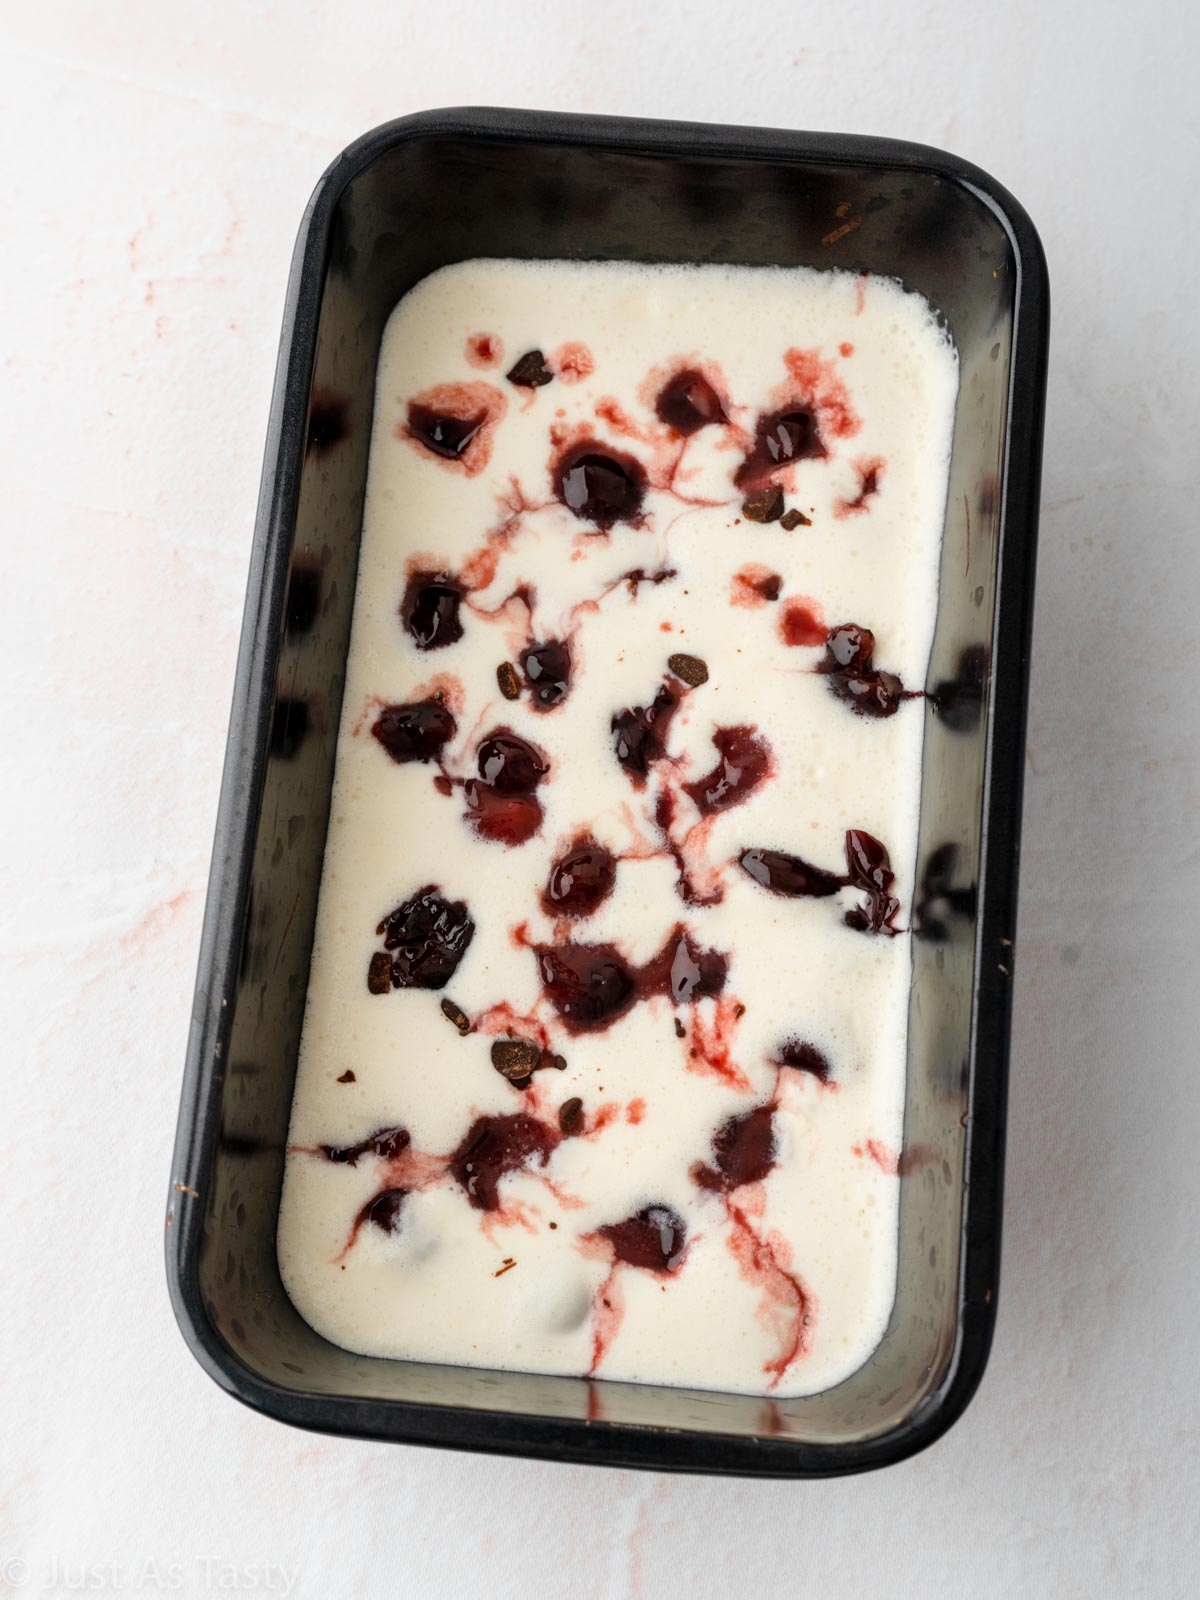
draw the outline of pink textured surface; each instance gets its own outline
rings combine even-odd
[[[0,1588],[124,1588],[201,1593],[267,1579],[295,1594],[521,1595],[560,1590],[581,1598],[807,1592],[822,1596],[1195,1595],[1200,1415],[1196,1377],[1200,1001],[1194,973],[1200,713],[1190,679],[1197,648],[1197,395],[1195,10],[1170,0],[1137,7],[848,0],[836,9],[749,4],[731,36],[728,6],[557,3],[268,5],[63,4],[5,7],[7,192],[0,377],[6,518],[2,697],[9,758],[0,935],[6,1110],[0,1134],[6,1208],[0,1251]],[[996,173],[1029,207],[1048,247],[1055,305],[1016,1004],[1005,1269],[996,1347],[982,1393],[954,1432],[920,1459],[869,1480],[790,1486],[640,1477],[305,1438],[258,1419],[221,1397],[186,1353],[167,1308],[161,1261],[162,1208],[284,281],[298,217],[322,167],[373,122],[422,106],[473,101],[883,132],[948,145]]]

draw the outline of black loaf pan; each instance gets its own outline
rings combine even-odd
[[[176,1316],[198,1361],[228,1392],[277,1419],[327,1432],[595,1463],[783,1477],[857,1472],[901,1459],[937,1438],[965,1408],[986,1364],[996,1309],[1018,843],[1048,327],[1048,284],[1040,242],[1025,212],[987,175],[937,150],[870,138],[493,110],[428,112],[391,123],[354,143],[323,176],[302,223],[290,280],[266,451],[166,1221],[169,1283]],[[888,1331],[869,1363],[836,1388],[811,1398],[765,1402],[741,1396],[357,1357],[326,1342],[302,1321],[282,1289],[275,1254],[276,1221],[330,795],[360,534],[376,363],[382,327],[399,297],[443,264],[478,256],[830,266],[894,276],[927,297],[953,333],[961,365],[936,632],[928,685],[905,1132],[905,1150],[922,1152],[902,1181],[898,1292]]]

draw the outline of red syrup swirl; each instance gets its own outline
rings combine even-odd
[[[847,886],[863,891],[865,900],[845,912],[845,924],[859,932],[897,934],[895,920],[901,905],[891,893],[894,876],[884,844],[863,830],[847,829],[844,842],[848,872],[836,875],[787,852],[756,847],[742,851],[737,861],[742,870],[768,892],[786,898],[828,898]]]
[[[711,1163],[697,1162],[690,1171],[695,1183],[720,1198],[729,1223],[728,1246],[745,1279],[761,1292],[760,1316],[778,1339],[778,1351],[763,1365],[773,1388],[809,1346],[814,1315],[813,1300],[799,1276],[791,1270],[792,1248],[779,1232],[762,1227],[765,1204],[764,1181],[776,1165],[777,1149],[774,1129],[775,1101],[731,1117],[713,1135]]]
[[[649,1273],[665,1282],[683,1267],[689,1247],[685,1222],[671,1206],[655,1201],[627,1218],[605,1225],[579,1241],[585,1254],[609,1260],[608,1272],[593,1296],[592,1320],[593,1330],[592,1360],[586,1376],[593,1377],[604,1360],[623,1322],[625,1306],[619,1277],[623,1267]]]
[[[840,498],[834,501],[833,512],[835,518],[844,519],[848,516],[869,511],[871,501],[879,494],[886,469],[886,462],[881,458],[876,457],[855,462],[854,469],[858,478],[859,485],[856,495],[850,499]]]
[[[753,562],[742,567],[733,575],[730,600],[733,606],[746,609],[756,609],[780,599],[783,586],[783,576],[764,565]]]

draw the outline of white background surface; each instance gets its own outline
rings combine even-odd
[[[1185,1596],[1200,1593],[1197,1235],[1200,1105],[1197,598],[1200,588],[1197,23],[1188,3],[745,3],[343,0],[337,5],[3,3],[0,399],[4,866],[0,894],[3,1233],[0,1266],[0,1588],[213,1592],[288,1577],[302,1596],[634,1595]],[[1029,207],[1050,257],[1054,318],[1016,990],[1005,1267],[995,1350],[981,1393],[955,1430],[919,1459],[868,1479],[791,1486],[618,1474],[308,1438],[247,1413],[219,1393],[188,1355],[169,1314],[161,1265],[163,1204],[283,290],[296,226],[320,170],[368,126],[418,107],[475,102],[887,133],[947,146],[991,171]]]

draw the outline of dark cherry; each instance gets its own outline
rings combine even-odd
[[[616,861],[611,852],[592,838],[585,836],[575,841],[567,851],[552,864],[542,899],[543,906],[549,915],[579,918],[590,916],[612,892],[616,878]]]
[[[611,944],[582,944],[568,940],[552,946],[535,947],[543,989],[564,1024],[574,1033],[601,1031],[629,1011],[634,1004],[654,996],[664,996],[677,1006],[720,994],[725,986],[729,959],[721,952],[699,946],[681,924],[675,925],[660,951],[641,967],[630,964]]]
[[[643,783],[652,763],[665,755],[665,743],[670,722],[682,698],[681,692],[664,680],[649,706],[626,708],[612,717],[611,722],[616,759],[639,787]]]
[[[372,734],[396,763],[425,762],[437,759],[448,742],[454,737],[457,730],[455,719],[443,702],[434,699],[384,707],[371,728]]]
[[[457,969],[473,938],[475,926],[464,902],[449,901],[440,895],[434,885],[423,888],[391,913],[378,927],[386,950],[393,952],[392,983],[396,988],[443,988]]]
[[[931,696],[933,707],[942,722],[953,732],[964,733],[972,731],[978,724],[982,713],[988,664],[988,654],[985,645],[975,644],[965,648],[960,655],[954,679],[939,681]]]
[[[486,412],[465,418],[448,415],[416,403],[410,403],[407,414],[409,433],[434,453],[447,459],[457,459],[462,456],[487,420]]]
[[[464,1191],[470,1204],[478,1210],[489,1212],[499,1209],[499,1183],[504,1176],[534,1163],[543,1167],[559,1141],[560,1133],[526,1113],[478,1117],[448,1160],[448,1170]]]
[[[542,947],[537,950],[539,974],[544,991],[562,1021],[571,1032],[580,1033],[604,1029],[630,1009],[638,997],[637,978],[615,947],[605,944],[589,945],[566,941],[552,947]]]
[[[662,950],[638,972],[639,997],[655,993],[665,994],[676,1006],[715,996],[724,989],[728,971],[728,959],[722,952],[698,946],[680,923],[668,935]]]
[[[762,484],[779,469],[799,460],[824,457],[826,453],[813,412],[799,407],[791,407],[759,416],[756,426],[755,438],[750,450],[735,474],[735,483],[740,489]]]
[[[463,631],[459,615],[462,598],[462,587],[446,573],[424,571],[415,573],[409,580],[400,607],[401,621],[420,650],[434,650],[453,644],[462,637]]]
[[[686,1228],[682,1219],[669,1205],[651,1204],[625,1220],[601,1227],[598,1232],[612,1247],[614,1259],[638,1268],[658,1273],[670,1273],[677,1269],[682,1259],[686,1240]]]
[[[743,851],[738,860],[739,867],[769,892],[786,897],[826,897],[834,895],[845,883],[845,878],[815,866],[796,856],[777,850],[754,848]]]
[[[775,1065],[809,1073],[823,1083],[832,1081],[832,1068],[827,1058],[813,1045],[792,1037],[783,1044],[775,1061]]]
[[[361,1209],[356,1220],[356,1228],[369,1223],[389,1234],[398,1233],[401,1223],[403,1206],[410,1191],[400,1188],[390,1188],[380,1192]]]
[[[881,718],[893,715],[903,700],[909,697],[899,677],[875,667],[873,661],[875,641],[872,631],[854,624],[844,624],[830,631],[826,639],[826,654],[815,670],[828,677],[831,692],[859,714]]]
[[[479,835],[491,841],[516,847],[526,842],[539,831],[543,818],[543,811],[537,799],[531,795],[507,794],[476,780],[468,780],[464,786],[464,794],[468,807],[467,820]]]
[[[404,1152],[411,1144],[411,1136],[406,1128],[399,1126],[379,1129],[353,1145],[342,1147],[323,1145],[319,1148],[324,1158],[333,1163],[355,1166],[361,1157],[374,1156],[384,1160],[392,1160]]]
[[[693,1177],[703,1188],[728,1193],[745,1185],[763,1181],[775,1165],[776,1147],[773,1126],[774,1106],[766,1104],[729,1118],[717,1131],[712,1142],[713,1166],[699,1164],[691,1170]]]
[[[562,453],[552,473],[558,499],[577,517],[607,532],[615,523],[635,521],[640,511],[646,482],[645,469],[630,455],[605,449],[593,441],[586,441]]]
[[[532,690],[532,702],[535,709],[546,710],[558,705],[566,696],[570,686],[572,661],[570,647],[565,641],[550,640],[531,645],[520,657],[521,667]]]
[[[900,909],[900,903],[890,892],[894,879],[887,850],[878,839],[864,831],[851,829],[846,832],[845,845],[850,884],[866,893],[865,904],[848,910],[845,917],[846,924],[858,931],[895,933],[894,920]]]
[[[707,425],[725,423],[728,419],[723,403],[710,382],[699,372],[692,368],[679,373],[664,385],[655,400],[655,412],[659,419],[679,435],[689,437]]]
[[[744,801],[764,779],[770,767],[771,748],[752,726],[738,725],[715,729],[711,739],[718,752],[718,759],[713,769],[702,778],[683,786],[701,814],[706,815],[725,810]]]
[[[527,795],[533,792],[547,772],[549,764],[545,755],[534,746],[507,729],[497,729],[480,744],[477,755],[478,770],[485,783],[498,793],[506,795]]]

